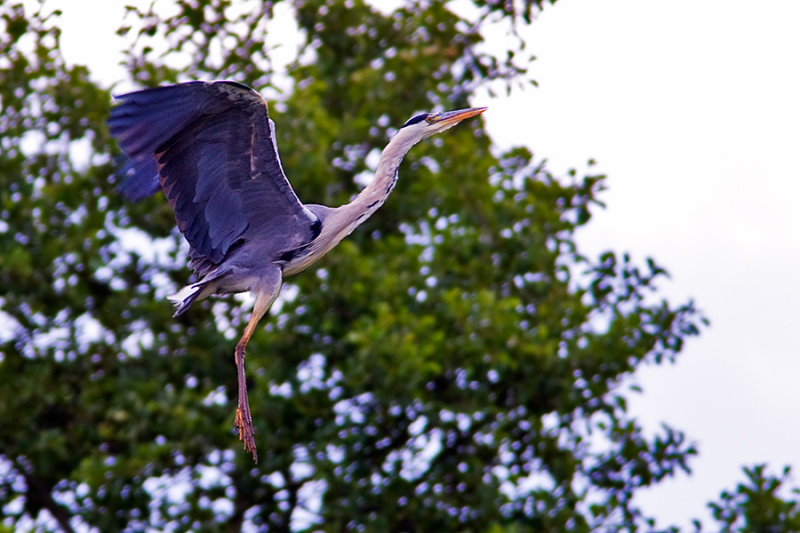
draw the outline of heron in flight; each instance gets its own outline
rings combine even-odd
[[[117,96],[119,104],[112,108],[107,124],[129,161],[121,172],[120,193],[128,200],[139,200],[161,189],[174,213],[178,227],[190,246],[190,265],[197,280],[169,297],[176,307],[175,317],[185,312],[194,302],[214,294],[249,292],[256,297],[252,314],[235,349],[238,383],[238,403],[234,423],[245,449],[258,462],[246,385],[244,361],[246,347],[258,324],[279,294],[283,278],[300,272],[318,260],[369,217],[384,203],[395,186],[402,157],[420,140],[450,128],[465,119],[482,113],[487,108],[474,108],[438,113],[426,113],[413,116],[397,131],[383,151],[373,179],[350,203],[337,207],[301,203],[285,176],[278,154],[274,122],[268,117],[267,102],[257,91],[237,82],[192,82],[144,90]]]

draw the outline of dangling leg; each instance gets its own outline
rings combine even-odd
[[[254,463],[258,461],[247,389],[245,370],[245,355],[246,347],[260,320],[266,313],[279,293],[281,286],[281,272],[276,268],[276,274],[265,279],[265,284],[255,289],[256,299],[251,317],[235,349],[235,362],[237,367],[238,387],[238,402],[235,419],[235,427],[239,433],[239,438],[244,444],[244,450],[252,453]]]

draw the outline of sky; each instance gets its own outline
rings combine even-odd
[[[607,174],[606,209],[598,212],[577,238],[584,252],[629,251],[639,262],[651,256],[672,274],[659,291],[677,305],[692,298],[712,323],[688,343],[675,365],[645,366],[631,379],[645,390],[631,398],[630,408],[648,430],[657,431],[663,421],[684,432],[698,445],[701,454],[691,462],[692,476],[682,475],[645,491],[637,498],[646,513],[656,514],[661,524],[687,525],[692,517],[707,519],[706,503],[744,479],[741,466],[767,462],[776,473],[786,464],[798,469],[794,482],[800,486],[800,386],[800,341],[795,333],[800,297],[800,210],[794,206],[800,189],[800,172],[795,162],[800,144],[800,62],[800,1],[766,0],[757,3],[733,0],[650,2],[639,0],[562,0],[547,8],[524,33],[530,50],[539,58],[529,68],[539,87],[495,97],[483,93],[471,103],[491,108],[484,116],[489,133],[500,146],[526,145],[557,174],[572,168],[583,171],[589,158],[598,161],[591,171]],[[78,10],[61,0],[53,2],[64,10],[62,48],[67,61],[88,65],[96,79],[116,81],[126,76],[118,64],[122,42],[113,32],[122,16],[124,2],[85,0]],[[508,39],[499,31],[486,34],[500,50]],[[92,12],[92,32],[85,31],[85,12]]]
[[[692,476],[679,476],[641,494],[639,503],[668,523],[688,524],[690,517],[707,518],[705,503],[744,480],[740,466],[767,462],[776,473],[786,464],[798,469],[793,481],[800,485],[800,342],[797,335],[800,294],[800,210],[796,205],[800,184],[797,162],[800,140],[800,3],[788,1],[714,1],[562,0],[542,13],[525,35],[538,59],[530,68],[540,87],[488,103],[487,130],[501,145],[526,144],[554,170],[585,169],[588,158],[597,160],[597,170],[608,175],[608,189],[602,198],[607,205],[577,238],[584,252],[629,251],[640,260],[651,255],[672,274],[661,290],[674,304],[693,298],[712,324],[690,341],[675,365],[650,366],[638,371],[634,380],[644,388],[644,394],[632,397],[631,410],[654,432],[664,422],[682,430],[698,444],[700,455],[691,463]]]

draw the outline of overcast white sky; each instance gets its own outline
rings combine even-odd
[[[800,137],[800,1],[763,0],[757,3],[734,0],[651,2],[639,0],[561,0],[542,14],[528,32],[529,47],[538,57],[531,70],[540,87],[505,97],[472,102],[491,107],[485,116],[491,136],[502,146],[524,144],[549,161],[552,170],[583,169],[589,157],[598,160],[597,171],[608,174],[607,209],[597,215],[579,237],[585,252],[630,251],[640,260],[651,255],[673,275],[662,291],[677,303],[693,297],[713,323],[699,338],[691,341],[675,366],[646,367],[635,376],[646,392],[632,401],[632,408],[652,431],[664,420],[698,442],[701,455],[692,463],[693,475],[666,482],[640,496],[646,512],[656,513],[662,523],[688,524],[689,517],[707,518],[705,503],[744,478],[739,467],[767,461],[775,471],[788,464],[800,469],[800,385],[800,348],[797,303],[800,299],[800,211],[795,205],[800,188],[800,174],[796,162]],[[62,48],[69,61],[88,65],[97,79],[121,80],[125,73],[117,66],[119,41],[114,34],[124,2],[82,1],[80,10],[62,0],[65,23]],[[87,11],[92,13],[92,32],[84,27]]]
[[[654,431],[662,420],[685,431],[699,443],[700,455],[692,464],[694,473],[663,484],[641,496],[641,503],[662,518],[685,524],[691,516],[706,517],[704,503],[744,478],[739,466],[768,461],[775,471],[788,464],[800,470],[800,343],[798,336],[800,289],[800,210],[797,206],[800,178],[797,162],[800,142],[800,3],[791,1],[681,0],[671,2],[563,0],[543,13],[530,30],[529,44],[539,58],[532,70],[540,86],[526,94],[488,103],[490,111],[485,114],[490,133],[502,144],[525,143],[559,171],[595,158],[601,171],[609,175],[606,208],[579,237],[585,251],[630,250],[638,259],[651,255],[670,271],[672,279],[663,289],[675,303],[693,297],[713,323],[699,338],[690,342],[676,365],[645,368],[636,377],[646,391],[631,406]]]

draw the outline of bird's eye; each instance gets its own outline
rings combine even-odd
[[[425,119],[428,124],[435,122],[435,116],[437,115],[430,114]]]
[[[421,114],[413,117],[406,122],[403,126],[404,127],[421,122],[423,120],[428,120],[429,115],[427,114]]]

